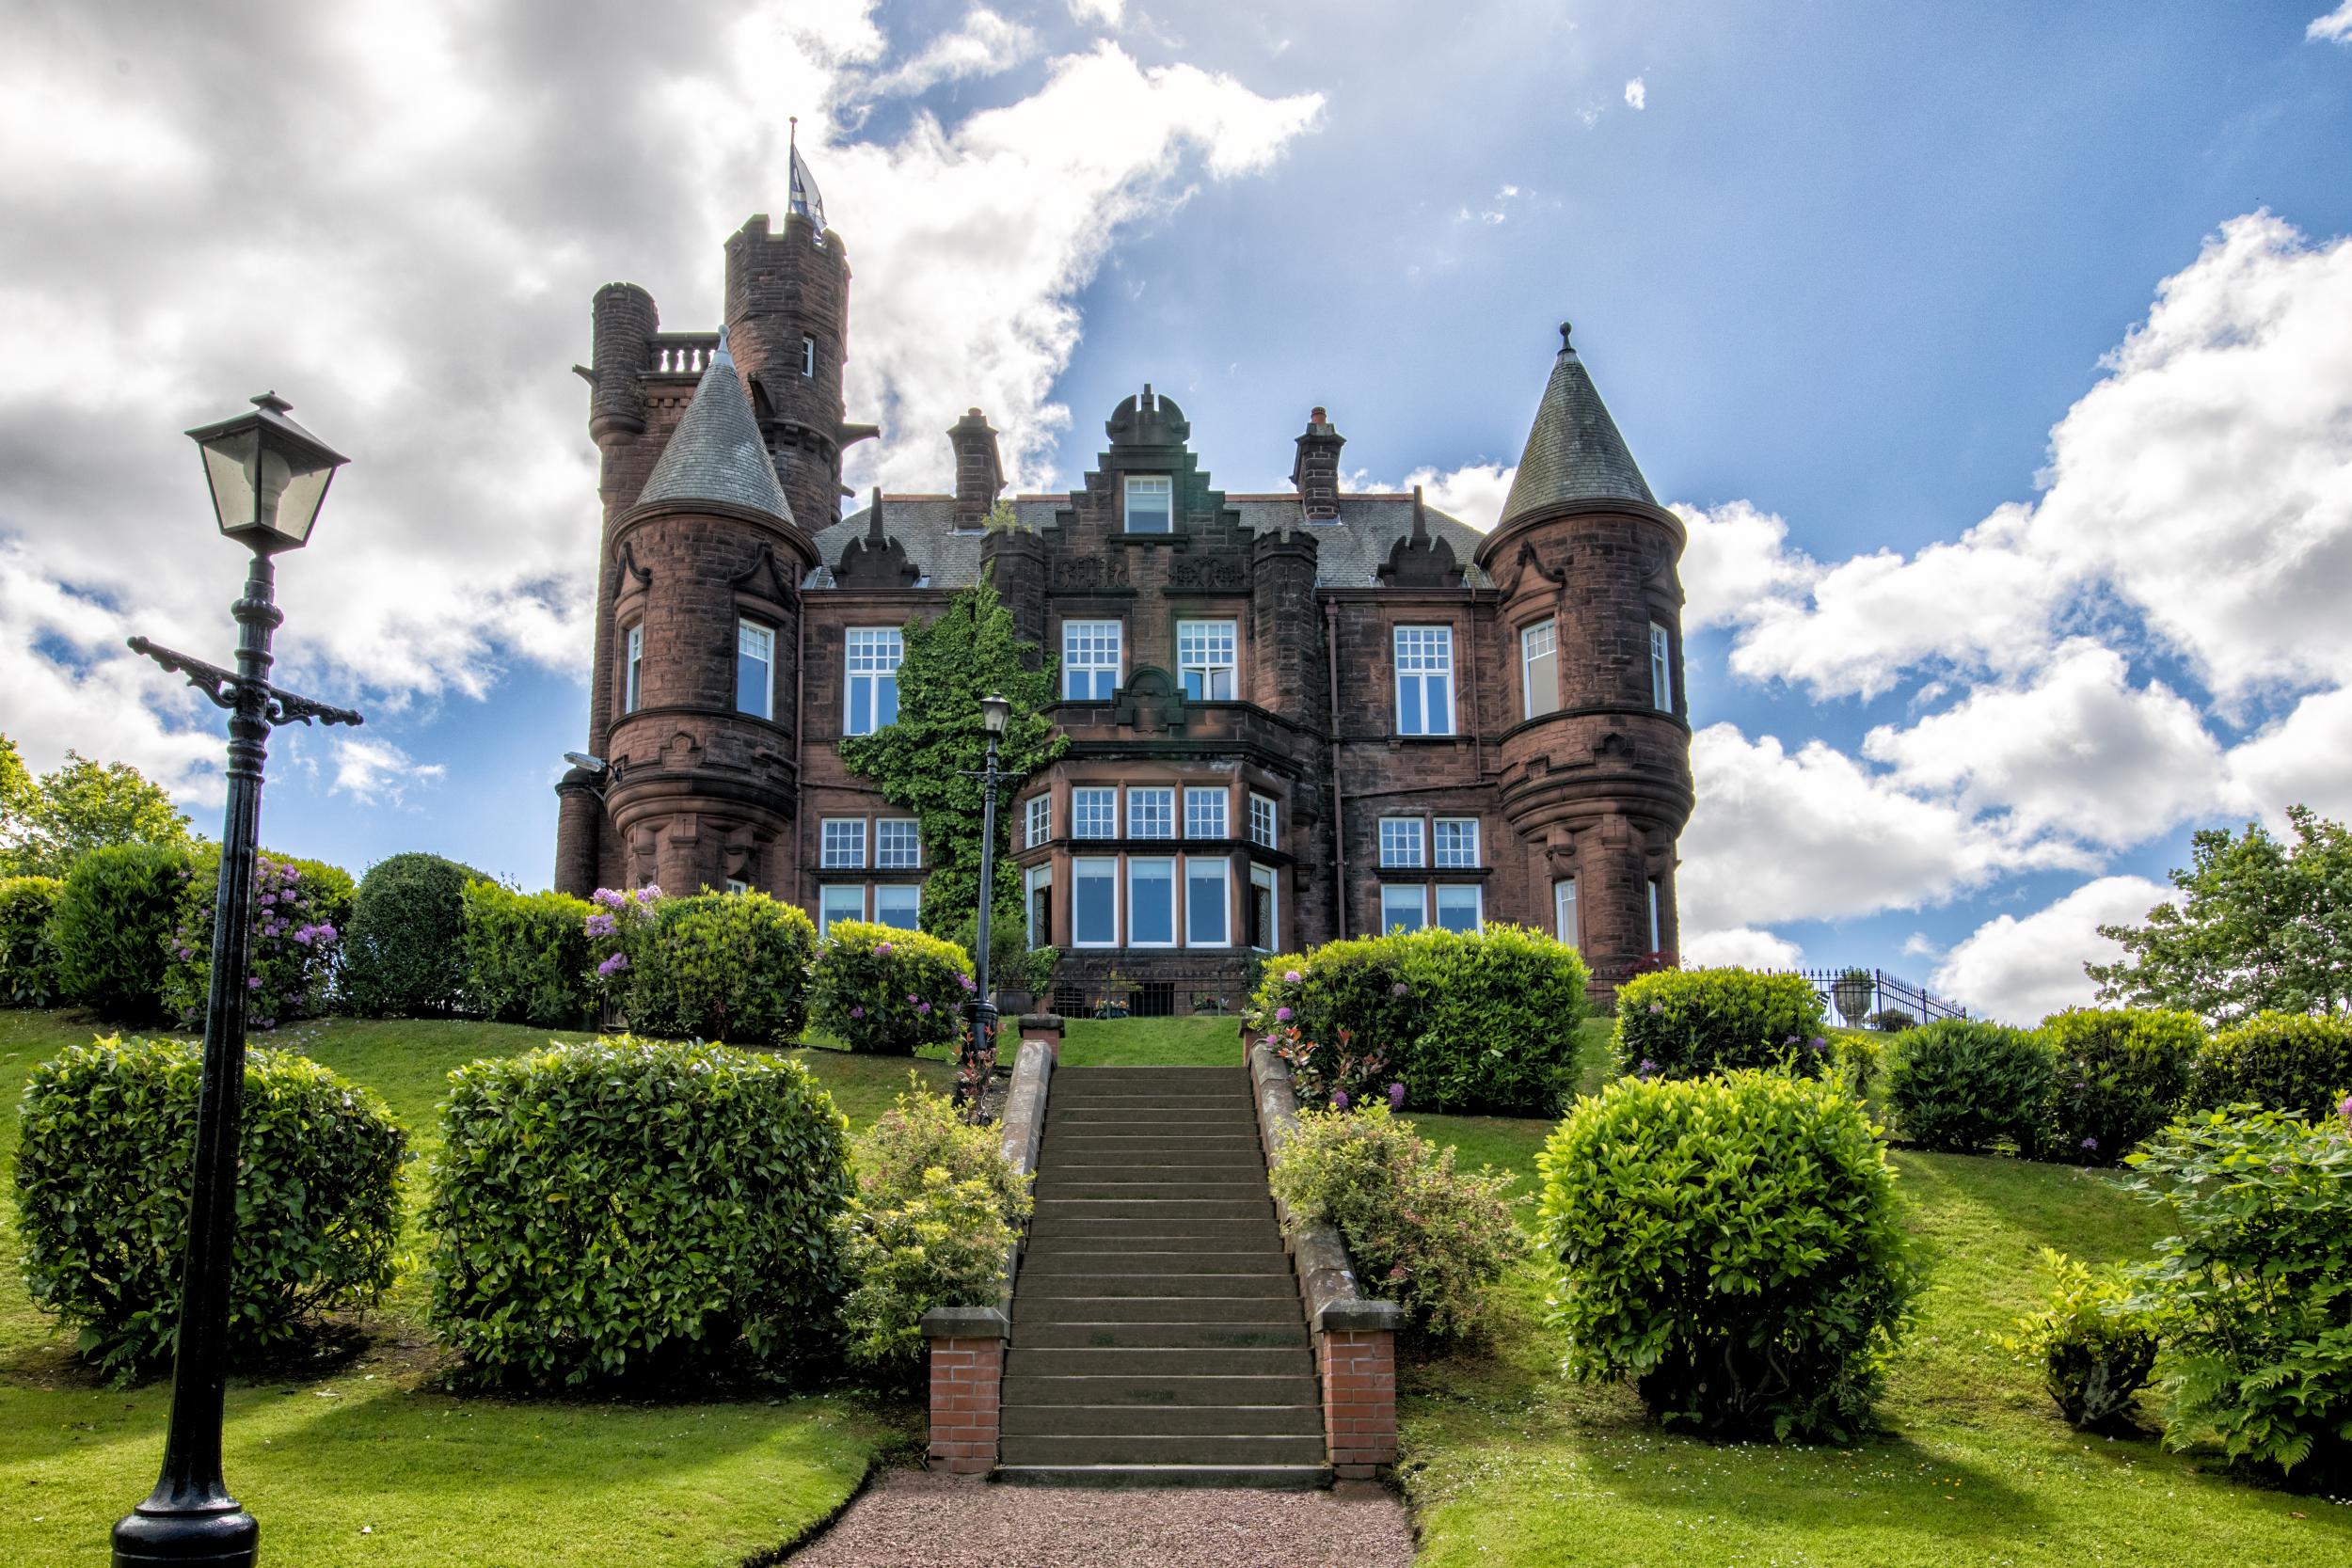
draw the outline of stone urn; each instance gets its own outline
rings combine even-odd
[[[1848,969],[1837,977],[1832,988],[1833,1000],[1839,1015],[1849,1028],[1858,1028],[1868,1014],[1875,996],[1875,978],[1869,972],[1858,969]]]

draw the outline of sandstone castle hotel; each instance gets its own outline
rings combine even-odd
[[[1692,807],[1677,566],[1685,531],[1654,499],[1564,328],[1501,519],[1484,535],[1407,493],[1343,492],[1340,429],[1320,406],[1295,435],[1290,492],[1230,495],[1214,487],[1177,402],[1146,387],[1109,413],[1104,448],[1073,491],[1011,497],[1021,529],[983,526],[1005,488],[994,431],[976,407],[945,433],[949,487],[937,494],[875,494],[842,516],[844,449],[879,432],[845,417],[850,248],[824,221],[796,154],[793,208],[779,229],[760,214],[725,241],[724,332],[664,332],[646,289],[614,282],[596,293],[588,431],[602,455],[595,653],[586,751],[602,769],[573,768],[559,786],[557,886],[751,887],[803,907],[822,925],[852,916],[912,926],[922,901],[926,853],[914,821],[840,763],[837,740],[892,721],[903,626],[989,573],[1025,637],[1058,657],[1063,760],[1020,784],[1009,804],[1031,942],[1058,946],[1057,1005],[1083,1008],[1117,974],[1149,1013],[1239,1005],[1248,957],[1397,927],[1530,924],[1581,947],[1604,995],[1646,955],[1677,948],[1676,840]]]

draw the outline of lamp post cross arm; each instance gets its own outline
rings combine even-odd
[[[360,726],[364,717],[356,711],[328,705],[161,646],[139,635],[128,640],[128,647],[158,663],[167,672],[184,674],[189,685],[202,689],[216,705],[226,709],[237,709],[247,689],[262,697],[261,716],[274,726],[298,721],[308,724],[313,718],[327,725]]]

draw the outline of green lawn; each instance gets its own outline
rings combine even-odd
[[[878,1454],[916,1441],[917,1412],[855,1395],[680,1403],[454,1398],[431,1386],[440,1358],[419,1323],[427,1289],[413,1267],[404,1276],[354,1354],[336,1365],[230,1384],[225,1461],[231,1488],[262,1523],[266,1560],[320,1568],[349,1564],[732,1565],[787,1543],[844,1502]],[[70,1359],[67,1341],[24,1296],[10,1185],[0,1189],[0,1562],[102,1562],[109,1526],[153,1484],[169,1391],[163,1384],[122,1392],[98,1386]],[[470,1059],[531,1049],[548,1032],[478,1023],[334,1021],[298,1025],[276,1037],[385,1095],[421,1155],[406,1172],[410,1255],[421,1250],[414,1227],[446,1072]],[[93,1032],[87,1022],[61,1013],[0,1011],[0,1164],[14,1154],[20,1087],[35,1063]],[[909,1063],[807,1048],[800,1052],[854,1124],[867,1124],[904,1085]],[[934,1087],[952,1080],[946,1062],[915,1064]]]
[[[1238,1067],[1244,1064],[1238,1018],[1204,1017],[1109,1020],[1069,1020],[1057,1064],[1066,1067],[1140,1065]]]

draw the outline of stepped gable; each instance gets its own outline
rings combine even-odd
[[[1570,324],[1560,325],[1562,342],[1497,527],[1520,515],[1563,503],[1617,499],[1656,506],[1651,491],[1569,339]]]
[[[659,503],[717,502],[764,513],[787,523],[794,517],[763,440],[748,397],[723,335],[692,398],[637,499],[637,508]]]

